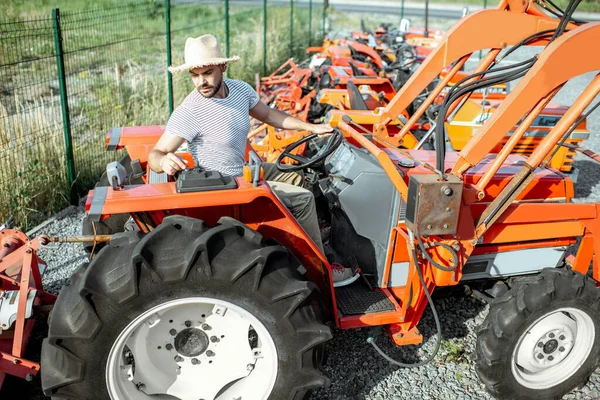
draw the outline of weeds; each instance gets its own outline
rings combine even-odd
[[[442,341],[440,351],[442,360],[446,362],[450,362],[461,363],[466,362],[466,350],[464,344],[454,340],[446,340]]]

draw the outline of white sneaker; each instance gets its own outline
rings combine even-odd
[[[332,268],[332,274],[334,283],[334,287],[340,287],[348,285],[356,281],[360,277],[360,273],[353,273],[352,269],[344,266],[335,262],[331,264]]]

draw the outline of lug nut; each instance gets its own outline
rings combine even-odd
[[[175,336],[177,333],[178,332],[174,329],[172,329],[168,332],[173,336]]]
[[[567,338],[563,335],[560,335],[559,339],[562,341],[566,339]]]
[[[173,346],[173,345],[169,343],[170,344],[168,344],[164,347],[168,350],[172,350]]]
[[[212,357],[216,354],[213,351],[209,350],[206,353],[206,354],[208,357]]]
[[[543,359],[544,358],[543,354],[539,353],[541,354],[538,354],[537,358],[539,359]]]
[[[174,360],[177,362],[182,362],[185,360],[179,355],[178,355],[174,357]]]
[[[554,338],[555,336],[555,334],[554,333],[550,333],[549,336],[550,338]]]
[[[545,345],[541,342],[538,342],[537,346],[540,348],[541,348]]]
[[[212,328],[207,324],[203,324],[202,327],[203,330],[211,330]]]
[[[197,365],[201,363],[200,362],[197,358],[193,358],[192,357],[191,362],[193,365]]]
[[[549,356],[548,359],[549,361],[553,361],[554,359],[554,357],[553,356]]]
[[[213,336],[209,339],[212,340],[210,341],[214,343],[219,342],[219,338],[215,337],[217,336]]]
[[[191,328],[191,323],[192,325],[191,321],[187,320],[189,321],[185,321],[185,326],[189,328],[190,326]]]
[[[559,351],[562,352],[566,351],[565,350],[565,348],[561,346],[560,348],[559,346]]]

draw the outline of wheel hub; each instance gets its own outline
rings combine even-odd
[[[588,356],[591,350],[595,335],[594,325],[589,315],[576,308],[562,308],[547,314],[536,321],[524,332],[516,346],[512,358],[512,369],[513,375],[519,383],[527,387],[536,389],[552,387],[569,378],[575,373]]]
[[[542,368],[546,368],[557,364],[566,358],[572,349],[573,348],[574,340],[573,332],[569,329],[563,327],[559,329],[553,329],[542,335],[538,341],[536,346],[533,351],[536,362]]]
[[[177,352],[187,357],[195,357],[204,353],[208,347],[209,343],[209,339],[205,332],[196,328],[187,328],[178,333],[174,341],[174,345]]]
[[[555,339],[553,339],[549,341],[543,346],[543,349],[544,353],[549,354],[553,353],[558,347],[558,341]]]
[[[127,399],[146,400],[165,395],[182,400],[226,400],[242,397],[249,400],[261,400],[268,397],[274,385],[277,374],[277,354],[275,345],[268,331],[255,316],[239,306],[223,300],[199,297],[192,297],[168,301],[141,314],[128,325],[116,339],[108,358],[106,372],[107,387],[111,400]],[[250,328],[257,334],[256,344],[252,345],[249,340]]]

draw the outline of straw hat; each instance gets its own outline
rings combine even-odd
[[[178,66],[169,66],[169,71],[173,73],[176,72],[188,71],[194,68],[198,68],[210,65],[218,65],[232,62],[236,62],[240,60],[240,56],[236,56],[229,58],[225,58],[221,52],[218,42],[215,36],[209,34],[194,38],[189,38],[186,40],[184,53],[185,59],[185,64]]]

